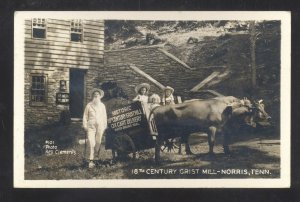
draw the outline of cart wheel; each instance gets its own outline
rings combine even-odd
[[[113,141],[113,151],[116,151],[118,158],[124,158],[131,157],[132,159],[136,159],[136,149],[133,140],[126,134],[122,134],[117,136],[116,136]]]
[[[172,139],[168,139],[164,141],[162,146],[161,147],[161,151],[164,152],[168,152],[181,153],[181,139],[179,138],[170,138]]]

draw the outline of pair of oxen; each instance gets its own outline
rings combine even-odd
[[[271,117],[266,113],[262,100],[251,103],[249,99],[238,99],[232,96],[225,96],[223,97],[218,97],[211,99],[200,100],[200,99],[190,100],[180,104],[163,106],[158,107],[152,110],[151,114],[153,114],[159,134],[157,138],[155,149],[155,161],[160,162],[160,155],[161,145],[170,138],[181,137],[181,142],[186,144],[185,150],[187,154],[192,154],[188,141],[189,135],[196,132],[203,132],[208,134],[209,153],[213,154],[216,133],[224,134],[223,143],[224,153],[229,155],[230,151],[229,146],[231,133],[238,126],[247,124],[252,127],[256,127],[256,123],[261,122],[269,122]]]

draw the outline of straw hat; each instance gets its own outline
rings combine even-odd
[[[99,92],[100,94],[100,99],[104,97],[104,91],[100,89],[96,88],[95,87],[92,91],[91,95],[92,99],[95,92]]]
[[[135,92],[138,93],[139,93],[140,89],[142,88],[146,88],[147,92],[150,90],[150,85],[147,83],[142,83],[138,85],[135,87]]]
[[[167,86],[163,89],[165,93],[166,90],[170,90],[172,94],[174,91],[174,89],[172,87],[168,86]]]

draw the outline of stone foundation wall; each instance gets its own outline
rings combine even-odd
[[[69,112],[69,104],[65,105],[56,103],[56,94],[60,92],[60,80],[67,80],[67,90],[62,92],[69,93],[69,68],[51,68],[51,67],[47,69],[25,69],[25,83],[24,87],[25,101],[24,105],[25,113],[25,128],[36,127],[40,127],[46,125],[59,123],[61,119],[62,112]],[[31,75],[45,75],[47,79],[47,103],[37,106],[30,102],[31,80]],[[86,84],[85,93],[85,97],[84,106],[90,99],[90,93],[93,88],[97,87],[98,75],[100,68],[92,68],[87,71],[85,77],[85,86]]]
[[[99,79],[102,83],[112,81],[110,82],[115,82],[118,86],[122,88],[130,100],[134,98],[136,95],[135,89],[136,85],[140,84],[141,83],[147,83],[151,84],[151,88],[149,92],[149,94],[156,93],[160,93],[160,89],[156,86],[152,84],[145,78],[140,75],[134,71],[127,65],[107,66],[105,64],[105,71],[100,72],[99,75]]]
[[[94,88],[98,88],[99,86],[99,75],[100,77],[103,71],[104,67],[103,61],[102,63],[97,66],[99,67],[90,67],[88,71],[86,72],[85,79],[86,90],[85,93],[85,105],[92,99],[91,94],[92,89]]]
[[[25,128],[32,127],[32,126],[37,127],[47,124],[51,124],[55,122],[59,121],[60,117],[62,111],[70,109],[68,105],[56,105],[56,93],[60,92],[59,81],[62,80],[67,80],[67,92],[68,94],[69,76],[69,68],[50,68],[45,70],[41,69],[37,70],[35,69],[25,69],[25,90],[24,88],[25,100],[24,106],[25,108]],[[33,104],[30,99],[31,89],[31,75],[45,75],[47,80],[46,85],[46,92],[47,90],[46,97],[46,103],[38,105]]]
[[[104,58],[105,70],[100,77],[103,81],[115,81],[122,87],[131,98],[135,95],[134,88],[136,84],[143,82],[151,83],[151,92],[161,94],[161,90],[148,80],[138,74],[128,67],[128,65],[133,64],[146,73],[165,86],[172,86],[175,90],[175,94],[180,95],[187,98],[189,90],[191,89],[212,72],[211,70],[192,70],[185,67],[159,50],[159,47],[146,47],[144,48],[140,48],[124,49],[112,51],[105,51]]]

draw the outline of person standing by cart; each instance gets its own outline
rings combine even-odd
[[[87,133],[88,140],[90,148],[89,161],[89,168],[91,168],[95,167],[94,158],[98,159],[100,150],[101,140],[105,130],[107,127],[107,118],[106,109],[105,105],[101,102],[101,98],[104,96],[104,92],[100,89],[93,89],[92,94],[92,101],[88,103],[85,109],[83,117],[83,127]]]

